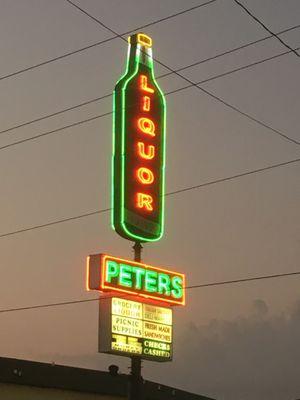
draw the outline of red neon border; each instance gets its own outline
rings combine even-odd
[[[176,305],[185,305],[185,274],[180,273],[172,271],[158,267],[154,267],[143,263],[137,262],[116,257],[103,254],[101,254],[101,260],[100,269],[101,273],[100,282],[100,290],[105,291],[114,291],[128,294],[132,295],[143,296],[141,297],[157,300],[161,302],[168,303]],[[181,276],[183,283],[183,295],[181,300],[174,300],[163,297],[152,295],[147,295],[143,293],[132,290],[131,291],[114,287],[108,286],[110,285],[105,285],[105,275],[104,277],[105,268],[104,267],[106,259],[109,259],[129,263],[132,265],[141,266],[145,268],[145,269],[149,269]]]

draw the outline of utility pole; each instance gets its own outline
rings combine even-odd
[[[129,386],[129,394],[128,399],[131,400],[142,400],[142,387],[141,364],[141,358],[136,356],[132,356],[131,359],[131,368]],[[134,255],[134,261],[138,262],[142,262],[141,261],[142,246],[140,242],[135,242],[134,247],[133,245]]]

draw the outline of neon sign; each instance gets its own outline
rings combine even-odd
[[[173,340],[172,335],[172,308],[160,307],[120,298],[113,297],[100,299],[100,306],[101,324],[99,324],[99,351],[102,352],[127,356],[138,355],[143,358],[159,361],[170,361],[172,357]]]
[[[115,292],[124,293],[175,305],[185,305],[185,278],[184,274],[179,273],[141,263],[136,262],[103,254],[93,255],[88,257],[87,266],[87,286],[88,290],[97,290],[107,292]]]
[[[113,133],[113,151],[112,224],[117,233],[126,239],[144,242],[158,240],[162,237],[164,225],[165,149],[166,109],[165,98],[154,77],[152,54],[152,39],[146,35],[140,33],[130,36],[129,43],[126,72],[116,84],[114,94]]]

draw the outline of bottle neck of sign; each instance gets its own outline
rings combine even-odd
[[[139,43],[135,43],[137,44],[131,44],[129,47],[129,55],[128,53],[129,60],[129,71],[134,71],[136,68],[138,63],[138,68],[145,67],[149,69],[150,70],[152,70],[153,66],[152,51],[153,50],[149,47],[144,46]]]

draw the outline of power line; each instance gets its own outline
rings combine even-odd
[[[59,115],[66,112],[76,109],[83,106],[88,105],[106,98],[108,98],[112,96],[111,92],[110,94],[103,95],[99,97],[89,100],[86,101],[76,105],[68,107],[58,111],[48,114],[44,116],[33,119],[28,121],[0,131],[0,135],[1,134],[7,133],[14,130],[34,123],[39,122],[48,118]]]
[[[232,280],[213,282],[209,283],[190,286],[188,286],[184,289],[191,289],[208,287],[226,285],[233,284],[250,282],[259,280],[280,278],[284,277],[300,275],[300,270],[295,272],[291,272],[278,274],[259,276],[252,277]],[[97,302],[101,301],[101,298],[91,298],[93,299],[88,299],[74,300],[62,302],[50,303],[30,306],[10,308],[0,310],[0,313],[6,313],[20,311],[30,310],[44,308],[55,307],[67,305],[77,304],[91,302]]]
[[[202,88],[198,87],[197,84],[193,83],[186,78],[172,70],[168,66],[167,68],[172,72],[181,77],[191,83],[191,85],[196,87],[212,97],[217,100],[221,101],[225,105],[258,123],[265,127],[270,129],[284,138],[296,144],[300,144],[299,142],[295,140],[288,137],[287,135],[283,134],[277,130],[270,127],[267,124],[263,123],[257,119],[252,117],[248,114],[243,112],[237,108],[224,101],[211,93]],[[122,35],[117,35],[112,38],[106,39],[105,40],[72,52],[66,53],[63,55],[55,58],[10,74],[2,77],[0,77],[0,80],[7,78],[32,69],[49,63],[71,55],[90,48],[94,46],[102,44],[121,36]],[[34,120],[16,126],[5,130],[0,132],[0,133],[4,133],[16,128],[27,125],[31,123],[40,121],[43,119],[56,115],[60,114],[65,111],[69,111],[76,108],[110,96],[109,94],[96,99],[91,100],[55,113],[50,114],[47,116],[38,118]],[[174,17],[211,3],[215,2],[217,0],[213,0],[196,6],[171,15],[167,17],[157,20],[122,34],[125,35],[133,32],[136,30],[142,29]],[[267,37],[254,42],[258,42],[267,39]],[[235,49],[239,49],[248,46],[245,45]],[[69,3],[75,6],[80,9],[79,7],[70,2]],[[284,31],[287,31],[295,28],[290,28]],[[232,51],[229,51],[222,54],[227,54]],[[86,13],[88,15],[92,18],[93,17]],[[83,13],[85,11],[81,9]],[[9,144],[7,147],[11,147]],[[101,21],[97,20],[99,23]],[[158,62],[162,65],[164,64]],[[215,57],[210,58],[212,59]]]
[[[112,96],[112,93],[109,93],[96,98],[85,101],[75,105],[60,110],[40,117],[36,118],[0,131],[0,134],[8,133],[14,130],[46,119],[78,108],[84,106],[91,104]],[[266,40],[273,36],[267,36],[263,38],[256,40],[221,53],[219,53],[214,56],[209,57],[176,69],[177,73],[178,72],[191,68],[237,51]],[[231,74],[254,66],[271,60],[285,55],[290,53],[292,51],[286,51],[278,54],[246,65],[226,72],[222,74],[216,75],[196,83],[198,84],[202,84]],[[299,28],[300,24],[281,31],[276,34],[281,34]],[[172,71],[158,76],[157,79],[160,79],[172,75]],[[178,91],[188,89],[194,85],[188,85],[182,88]],[[298,48],[294,50],[298,50]]]
[[[77,300],[54,303],[51,303],[39,305],[29,306],[13,308],[8,309],[4,309],[0,310],[0,313],[4,313],[17,311],[21,311],[35,309],[41,308],[54,307],[66,305],[82,303],[97,301],[98,300],[99,302],[99,298],[95,299],[91,299]]]
[[[276,129],[253,117],[249,114],[244,112],[220,98],[216,96],[202,88],[196,85],[210,81],[218,77],[218,76],[212,77],[200,82],[196,83],[193,82],[188,79],[184,78],[186,80],[191,83],[189,85],[182,88],[176,89],[165,94],[167,95],[174,94],[191,87],[195,87],[203,91],[233,110],[236,111],[242,115],[266,128],[270,130],[285,139],[298,145],[300,144],[297,140],[291,138],[282,132]],[[80,125],[112,114],[112,112],[108,112],[103,114],[97,115],[93,117],[81,120],[77,122],[52,130],[23,139],[1,146],[0,149],[1,150],[7,149],[17,145],[21,144],[47,136],[51,134],[54,134],[66,129]],[[241,67],[231,72],[235,72],[241,69],[243,69],[246,67]],[[109,97],[111,95],[105,95],[101,98]],[[263,61],[258,61],[260,62],[252,63],[255,65]],[[179,74],[174,70],[170,70],[174,73]],[[225,75],[231,73],[229,72],[222,74]],[[56,115],[61,112],[59,112],[53,114]],[[275,58],[276,56],[271,57]],[[75,108],[73,107],[68,109]]]
[[[217,101],[220,102],[227,107],[235,111],[254,122],[255,122],[264,127],[268,127],[265,123],[261,121],[247,113],[241,110],[235,106],[224,100],[220,97],[205,89],[185,76],[181,74],[164,63],[155,58],[152,59],[171,72],[184,80],[189,83],[194,87],[212,98]],[[66,1],[76,8],[103,27],[127,43],[127,40],[115,31],[101,21],[90,14],[76,4],[69,0],[64,0]],[[300,143],[297,141],[280,132],[275,129],[271,129],[272,132],[293,143],[299,145]]]
[[[266,167],[225,178],[190,187],[167,193],[167,196],[202,187],[226,181],[248,175],[272,169],[300,161],[300,159],[296,159]],[[300,271],[287,273],[270,275],[246,278],[227,281],[215,282],[204,284],[189,286],[185,289],[190,289],[238,283],[253,281],[258,280],[283,277],[295,275],[299,275]],[[23,232],[48,226],[81,218],[109,211],[111,209],[104,209],[72,217],[63,219],[49,223],[40,225],[1,235],[0,236],[1,237]],[[0,313],[33,309],[65,305],[82,303],[94,301],[99,301],[98,297],[97,299],[88,299],[46,304],[0,310]],[[203,90],[202,88],[198,87],[196,83],[190,81],[185,77],[179,74],[175,71],[156,60],[155,60],[169,70],[187,81],[192,83],[191,85]],[[46,134],[54,133],[62,129],[58,129],[47,133],[36,136],[35,138],[43,136]],[[97,116],[84,121],[85,123],[101,117]],[[68,127],[77,125],[84,122],[81,121],[79,122],[63,128],[64,130]],[[216,1],[217,0],[212,0],[201,5],[205,5]],[[77,5],[68,0],[67,1],[80,9]],[[111,112],[101,115],[103,116],[111,114]],[[98,22],[98,20],[88,14],[92,18]],[[217,97],[207,92],[215,98],[218,99]],[[184,13],[184,12],[176,14],[178,15]],[[83,9],[80,10],[86,13]],[[113,32],[111,29],[106,27],[108,29]],[[120,35],[115,36],[120,38]],[[85,103],[90,104],[90,101]],[[3,76],[0,80],[5,78]],[[194,9],[199,7],[195,6]],[[167,17],[162,20],[168,19]],[[145,26],[151,25],[150,23]],[[21,142],[27,141],[26,139]],[[136,29],[142,29],[142,27]],[[295,51],[292,48],[291,51]],[[247,115],[244,112],[243,115]]]
[[[222,77],[227,76],[232,74],[243,70],[248,69],[261,64],[265,62],[273,60],[288,54],[291,53],[291,50],[288,50],[277,54],[263,59],[255,62],[250,63],[245,65],[225,72],[208,78],[199,82],[197,82],[197,85],[209,82],[218,79]],[[294,50],[296,50],[300,49],[300,47],[298,47]]]
[[[195,6],[172,15],[171,17],[178,16],[194,10],[199,8],[216,2],[218,0],[210,0],[203,3],[199,4]],[[80,10],[80,11],[84,13],[92,19],[97,23],[99,24],[100,22],[97,18],[86,12],[86,11],[82,9],[76,4],[68,0],[65,0],[68,2],[72,5]],[[153,25],[153,23],[149,23],[147,24],[142,26],[135,29],[133,30],[135,31],[149,27]],[[169,17],[165,17],[160,19],[157,21],[159,22],[165,21],[171,18]],[[111,30],[111,34],[112,32],[115,36],[116,34],[115,38],[119,37],[119,35]],[[123,36],[127,35],[129,33],[134,32],[131,30],[132,31],[121,34]]]
[[[300,145],[300,143],[298,140],[294,139],[282,132],[268,124],[264,123],[264,122],[241,110],[220,98],[216,97],[217,100],[221,102],[228,107],[256,123],[275,133],[285,139],[295,144]],[[219,77],[228,75],[231,73],[247,68],[247,66],[241,67],[231,71],[231,72],[224,73],[219,76],[212,77],[196,83],[196,85],[203,84],[213,80]],[[169,95],[177,93],[192,87],[200,88],[193,83],[188,85],[174,90],[165,94]],[[259,62],[253,63],[255,66],[263,62],[261,61],[257,61]],[[269,58],[268,60],[278,57],[278,55]],[[290,52],[290,51],[284,53],[286,54]],[[207,92],[211,94],[211,92]]]
[[[39,134],[7,144],[0,147],[0,151],[21,144],[47,136],[53,134],[55,134],[63,130],[80,125],[87,123],[92,121],[112,114],[114,112],[110,111],[102,114],[97,115],[93,117],[81,120],[74,123],[69,124],[62,127]],[[206,79],[196,83],[197,85],[206,83],[219,78],[262,63],[263,62],[271,60],[291,52],[287,51],[274,56],[272,56],[267,58],[235,69]],[[258,120],[250,115],[243,112],[239,110],[244,115],[250,119],[260,124],[266,128],[270,130],[284,138],[298,145],[300,144],[298,141],[288,136],[282,132],[263,122]],[[177,93],[195,86],[194,84],[189,84],[189,85],[167,92],[166,95],[169,95]],[[98,98],[81,104],[81,105],[85,105],[111,96],[111,93]],[[30,123],[39,121],[48,117],[42,117],[44,118],[39,118],[27,123],[21,124],[20,126],[28,125]],[[59,111],[55,113],[49,115],[51,116],[57,115],[65,111]],[[66,110],[71,110],[75,108],[79,107],[79,105],[70,107]],[[0,134],[5,132],[8,130],[0,132]],[[232,108],[233,106],[229,106]]]
[[[62,131],[72,127],[78,126],[95,120],[112,114],[112,111],[109,112],[101,114],[70,124],[64,126],[56,129],[52,130],[39,134],[23,139],[4,145],[0,147],[0,151],[21,144],[44,137],[50,135],[55,134]]]
[[[288,49],[294,53],[295,55],[299,57],[299,54],[293,49],[284,41],[276,34],[272,31],[258,18],[243,4],[239,1],[238,0],[234,0],[235,3],[239,6],[254,20],[261,26],[269,33],[274,37],[282,44]]]
[[[270,170],[276,168],[281,167],[298,162],[300,161],[300,158],[292,160],[285,162],[275,164],[261,168],[249,171],[227,177],[222,178],[201,184],[181,189],[167,193],[166,196],[168,196],[188,191],[212,185],[219,183],[228,181],[232,180],[246,176],[259,173]]]
[[[269,279],[278,278],[296,275],[300,275],[300,271],[295,271],[297,272],[292,272],[277,274],[260,276],[245,278],[233,280],[222,281],[203,284],[194,285],[186,287],[186,289],[204,288],[205,287],[217,286],[231,284],[247,282],[259,280]]]
[[[252,67],[277,58],[281,57],[290,53],[292,52],[289,50],[257,61],[225,72],[220,74],[215,75],[195,83],[198,85],[213,81],[222,77],[227,76],[232,74]],[[170,94],[179,92],[185,90],[189,88],[194,87],[194,84],[189,84],[189,85],[182,87],[166,93],[167,95]],[[178,71],[189,68],[193,66],[198,64],[196,62],[195,64],[181,68],[175,71]],[[173,73],[168,73],[163,75],[166,76],[171,74]],[[296,50],[300,49],[300,47],[299,47],[294,50]],[[292,140],[294,139],[288,138]],[[296,143],[300,143],[298,142],[296,141]],[[268,127],[269,129],[269,126],[265,126]]]
[[[43,228],[66,222],[68,222],[87,217],[107,212],[111,210],[110,208],[105,208],[107,209],[103,209],[90,212],[78,215],[71,217],[67,217],[62,219],[56,220],[51,222],[33,226],[27,228],[23,228],[12,232],[5,233],[0,235],[0,238],[6,237],[35,230]]]
[[[192,67],[200,65],[200,64],[208,62],[223,56],[228,55],[237,51],[244,49],[253,45],[267,40],[273,37],[271,34],[260,39],[246,43],[246,44],[238,46],[224,52],[222,52],[210,57],[196,62],[183,67],[176,70],[178,72],[188,69]],[[277,31],[277,35],[282,35],[280,34],[286,33],[299,28],[300,24],[285,29],[278,32]],[[168,76],[172,74],[172,72],[168,72],[158,77],[160,78]],[[288,54],[290,51],[280,54],[283,55]],[[268,61],[268,58],[264,60]],[[248,64],[251,65],[253,64]]]
[[[281,167],[295,163],[299,162],[300,158],[272,165],[257,169],[234,175],[203,183],[198,185],[191,186],[174,191],[166,193],[166,196],[171,196],[180,193],[197,189],[232,180],[240,178],[249,175],[256,174],[276,168]],[[104,209],[98,210],[81,214],[71,217],[56,220],[51,222],[20,229],[6,233],[0,234],[0,238],[7,237],[47,227],[55,225],[62,223],[76,220],[90,216],[107,212],[111,210],[109,207]]]
[[[48,64],[65,58],[85,51],[95,47],[100,46],[106,43],[114,40],[120,36],[114,36],[103,40],[70,52],[65,53],[60,56],[56,57],[50,59],[36,64],[19,70],[0,77],[0,81],[13,77],[32,70]],[[149,27],[173,18],[186,13],[190,12],[202,7],[213,3],[218,0],[211,0],[206,2],[205,2],[176,13],[170,15],[166,17],[158,19],[144,25],[135,28],[129,31],[122,33],[123,36],[130,34],[138,30],[145,29],[143,28]]]

